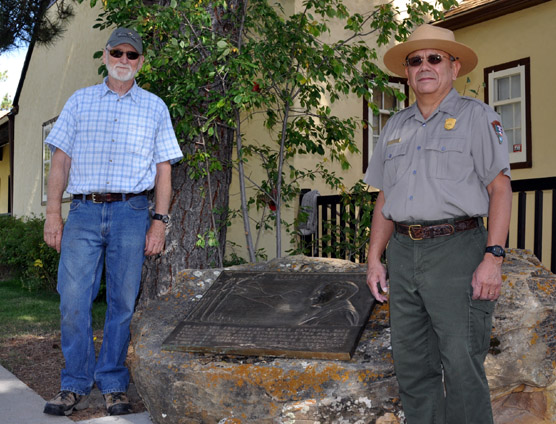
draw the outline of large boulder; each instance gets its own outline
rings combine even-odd
[[[162,342],[197,303],[202,295],[220,274],[221,270],[187,270],[182,273],[175,284],[136,313],[132,325],[132,353],[129,359],[134,381],[155,423],[187,424],[304,423],[402,423],[403,418],[391,356],[387,305],[375,307],[352,359],[347,361],[294,359],[262,357],[244,357],[165,351],[161,349]],[[556,284],[555,276],[545,269],[530,252],[511,250],[505,262],[503,296],[497,304],[491,351],[485,364],[490,385],[497,424],[514,423],[543,423],[556,422],[555,374],[554,369],[556,338],[553,326]],[[263,270],[289,272],[329,272],[364,271],[365,266],[345,261],[294,256],[259,264],[242,266],[234,269]]]
[[[497,303],[490,352],[485,363],[492,398],[496,424],[556,423],[556,370],[556,277],[529,251],[510,249],[503,265],[503,286],[501,296]]]

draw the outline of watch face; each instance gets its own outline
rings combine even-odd
[[[152,217],[152,219],[157,220],[159,220],[166,224],[169,222],[169,217],[168,215],[154,214]]]
[[[495,245],[497,246],[490,246],[486,248],[486,252],[493,254],[494,256],[501,257],[505,257],[505,252],[503,247]]]

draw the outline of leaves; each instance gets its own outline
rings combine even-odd
[[[105,7],[98,20],[98,29],[116,25],[134,25],[144,39],[146,61],[137,81],[165,100],[169,107],[177,134],[186,154],[189,178],[206,179],[212,172],[234,164],[240,171],[240,184],[253,186],[253,198],[243,198],[242,213],[248,213],[251,205],[264,209],[272,201],[276,207],[275,213],[259,215],[258,228],[275,228],[278,234],[283,223],[295,232],[293,225],[281,222],[281,209],[296,199],[301,181],[322,178],[333,190],[341,186],[341,178],[331,173],[329,161],[337,162],[342,170],[349,169],[348,153],[357,153],[359,141],[355,139],[361,120],[355,117],[338,117],[332,105],[347,98],[368,96],[371,91],[385,89],[387,78],[377,62],[378,54],[375,47],[406,38],[415,24],[422,22],[426,15],[441,16],[432,3],[419,0],[407,0],[406,19],[400,19],[400,11],[392,1],[365,11],[351,12],[341,0],[304,0],[302,8],[287,14],[281,5],[266,0],[232,1],[185,0],[175,1],[145,2],[141,0],[104,0]],[[230,130],[235,132],[238,145],[237,160],[233,163],[231,157],[219,161],[219,133]],[[242,124],[263,115],[268,137],[255,139],[242,131]],[[298,169],[291,161],[305,155],[318,159],[313,169]],[[241,166],[247,162],[254,168],[262,169],[262,176],[244,175]],[[442,7],[454,6],[455,0],[441,0]],[[344,28],[342,39],[330,28]],[[205,235],[196,243],[207,246]],[[247,218],[245,232],[251,235]]]
[[[48,46],[51,45],[61,37],[70,18],[73,17],[73,10],[69,0],[59,0],[49,9],[50,2],[42,0],[29,0],[25,1],[17,0],[1,0],[0,5],[0,53],[28,44],[32,41],[36,43]]]

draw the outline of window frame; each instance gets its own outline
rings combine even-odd
[[[521,122],[522,128],[521,132],[522,140],[522,145],[525,149],[525,152],[510,152],[510,168],[515,169],[532,168],[532,141],[531,108],[530,57],[520,59],[484,68],[485,94],[485,102],[494,108],[498,105],[493,101],[494,79],[519,74],[520,76],[522,90],[521,97]],[[504,128],[504,121],[502,125]]]
[[[362,170],[365,175],[370,158],[372,155],[371,142],[370,137],[373,138],[371,122],[372,120],[372,111],[369,106],[368,101],[364,98],[363,107],[363,157]],[[390,77],[388,81],[389,86],[403,86],[403,91],[406,97],[403,103],[403,108],[409,107],[409,86],[406,78],[394,77]],[[384,112],[388,112],[385,109]],[[372,99],[372,92],[371,97]]]

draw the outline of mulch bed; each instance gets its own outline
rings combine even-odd
[[[51,335],[39,336],[28,335],[0,341],[0,362],[5,368],[16,376],[24,383],[46,400],[50,399],[56,395],[60,388],[60,373],[64,365],[64,360],[60,343],[60,333]],[[74,412],[69,418],[75,421],[79,421],[106,416],[107,415],[100,392],[95,387],[90,398],[90,407],[84,410]],[[134,390],[133,384],[128,393],[134,413],[145,411],[144,404]],[[95,345],[97,353],[102,342],[102,330],[94,333],[96,338]]]

